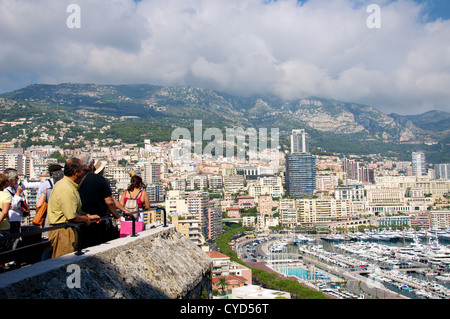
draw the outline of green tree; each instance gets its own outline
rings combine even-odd
[[[54,152],[48,157],[53,158],[54,158],[58,160],[59,163],[65,163],[66,161],[66,160],[61,154],[59,151],[56,151]]]
[[[218,283],[217,282],[217,287],[222,289],[222,293],[224,293],[225,289],[228,285],[227,281],[226,283],[226,278],[224,277],[220,277]]]

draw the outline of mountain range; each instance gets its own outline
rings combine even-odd
[[[184,86],[178,87],[167,87],[144,84],[128,85],[113,85],[64,83],[59,85],[35,84],[0,95],[2,112],[1,120],[19,115],[13,111],[17,108],[6,107],[12,103],[21,106],[21,114],[26,116],[26,110],[55,119],[61,117],[77,121],[87,133],[96,130],[96,136],[105,137],[110,134],[116,138],[123,138],[128,142],[142,143],[144,138],[150,138],[155,141],[162,140],[170,140],[170,132],[176,127],[185,127],[192,130],[194,120],[202,120],[203,128],[212,127],[223,129],[228,127],[279,128],[280,134],[280,143],[286,151],[289,147],[289,134],[292,129],[304,128],[310,134],[310,144],[313,152],[320,153],[332,152],[344,154],[357,154],[361,155],[376,154],[395,157],[401,160],[410,160],[411,152],[417,150],[424,150],[430,163],[449,162],[450,126],[450,113],[439,111],[431,111],[418,115],[410,115],[386,114],[371,106],[316,97],[311,97],[294,100],[284,100],[271,96],[261,96],[241,97],[202,88]],[[82,113],[98,114],[98,119],[83,122]],[[101,125],[108,125],[110,130],[103,133],[97,128]]]

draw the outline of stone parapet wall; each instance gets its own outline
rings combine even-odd
[[[166,228],[161,226],[139,233],[137,237],[125,237],[97,246],[86,249],[83,255],[68,254],[61,257],[40,262],[33,265],[9,272],[0,275],[0,298],[8,298],[19,299],[23,298],[42,299],[78,299],[82,298],[95,299],[147,299],[212,298],[211,270],[212,260],[208,255],[170,225]]]

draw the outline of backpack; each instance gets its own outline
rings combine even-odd
[[[143,191],[140,191],[134,199],[132,197],[131,199],[131,194],[129,191],[130,197],[126,202],[125,205],[125,208],[131,212],[137,212],[139,209],[138,202],[137,204],[137,199],[141,193]]]

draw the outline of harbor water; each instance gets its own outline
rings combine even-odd
[[[288,240],[293,238],[286,237],[285,242],[291,243],[282,245],[282,249],[279,253],[284,254],[285,258],[291,258],[295,254],[301,254],[305,252],[305,248],[313,251],[319,249],[323,252],[327,252],[336,257],[341,256],[350,260],[357,260],[354,265],[356,267],[365,267],[359,264],[359,260],[366,260],[360,264],[370,265],[368,270],[361,272],[361,275],[367,278],[378,282],[389,290],[405,296],[412,299],[435,298],[443,298],[448,299],[450,290],[450,281],[435,280],[435,275],[448,275],[448,269],[436,269],[427,264],[421,265],[416,260],[415,265],[423,266],[417,268],[417,272],[411,265],[411,270],[404,269],[413,263],[401,263],[395,258],[397,252],[408,251],[409,247],[421,247],[421,249],[432,250],[431,246],[435,245],[432,249],[444,251],[448,251],[450,242],[449,240],[420,240],[421,244],[410,240],[377,240],[373,239],[364,241],[342,240],[335,239],[331,240],[316,237],[314,242],[310,241],[306,242],[294,242]],[[291,265],[286,264],[276,270],[288,276],[293,276],[304,280],[319,279],[317,276],[322,276],[320,279],[326,279],[326,275],[321,272],[314,271],[314,277],[312,278],[308,266],[304,265],[300,268],[295,262]],[[392,262],[392,267],[386,266],[388,263],[380,261],[376,259],[363,259],[361,254],[346,248],[354,245],[358,248],[358,244],[364,248],[390,252],[390,256],[388,262]],[[429,292],[430,285],[438,288],[438,292],[434,293],[426,293],[421,289],[422,285]],[[409,281],[412,283],[413,288],[404,283]],[[383,278],[382,274],[386,274]]]

